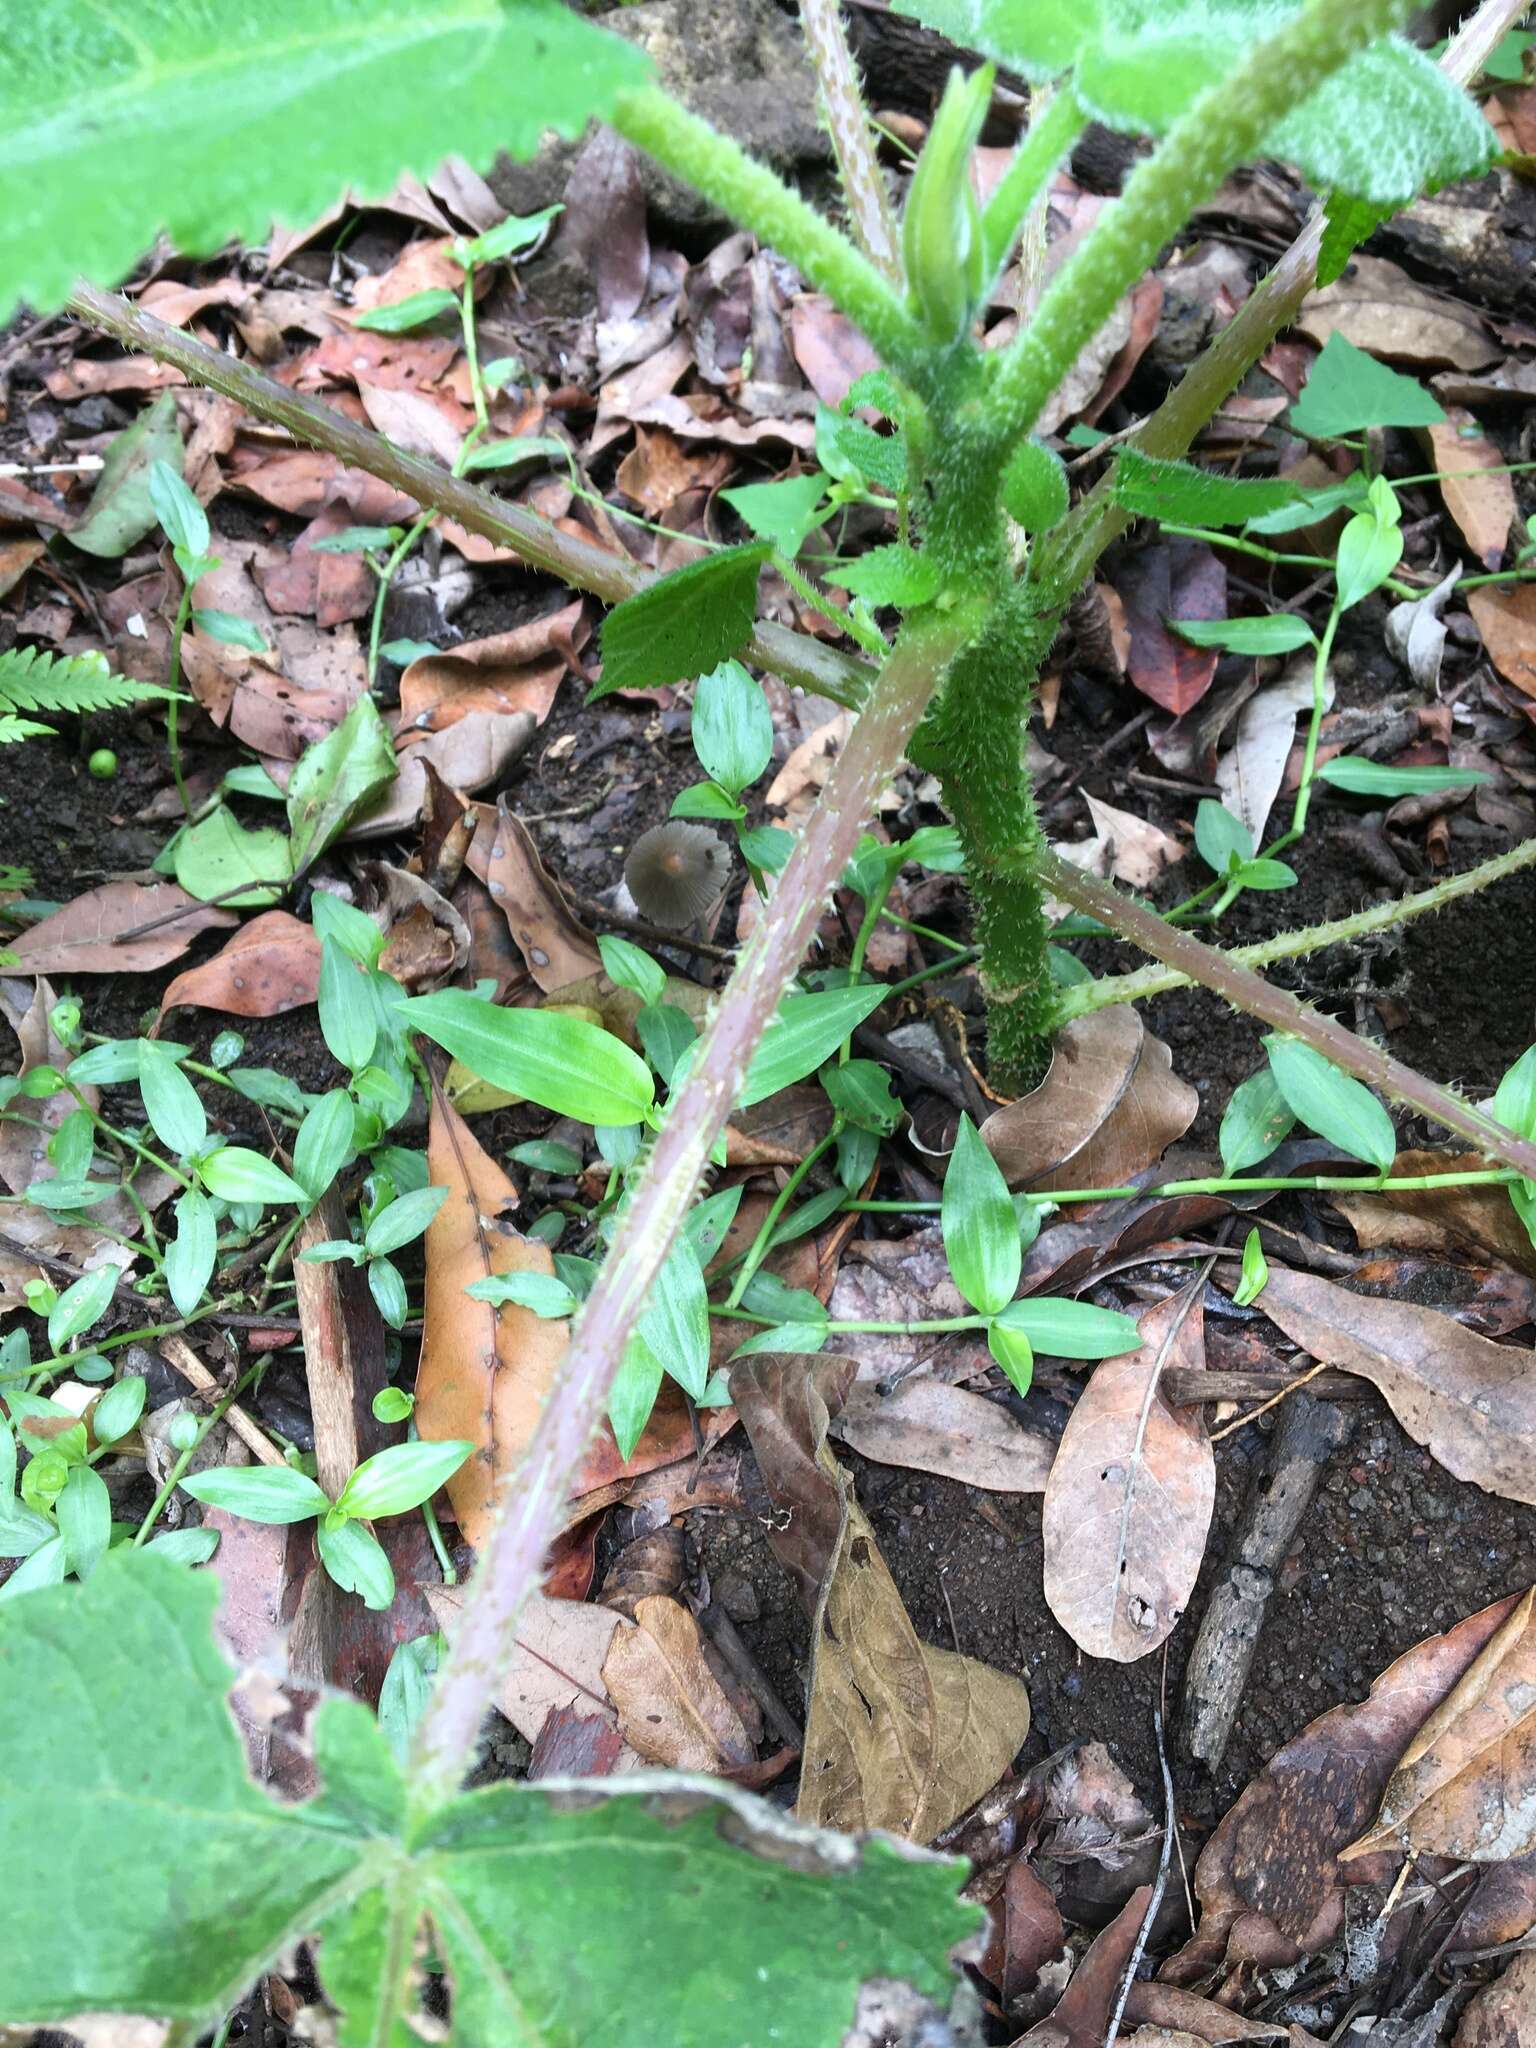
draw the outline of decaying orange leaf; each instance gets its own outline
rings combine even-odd
[[[438,731],[472,712],[531,712],[540,724],[548,717],[573,651],[578,651],[587,636],[583,621],[583,600],[501,634],[461,644],[450,652],[421,656],[409,664],[400,680],[401,727]]]
[[[1375,1823],[1339,1856],[1343,1863],[1397,1845],[1422,1853],[1475,1862],[1499,1862],[1524,1855],[1536,1845],[1536,1590],[1529,1590],[1414,1736],[1390,1778]]]
[[[1438,1252],[1452,1246],[1473,1247],[1536,1279],[1536,1249],[1502,1186],[1471,1186],[1424,1189],[1409,1188],[1335,1197],[1335,1204],[1349,1221],[1363,1250],[1389,1245],[1399,1250]],[[1477,1155],[1408,1151],[1399,1153],[1391,1170],[1393,1180],[1402,1180],[1485,1168],[1488,1162]]]
[[[602,972],[601,958],[594,939],[577,920],[540,859],[530,833],[502,798],[493,813],[481,805],[474,837],[466,856],[466,866],[485,885],[507,924],[513,940],[537,986],[547,995]]]
[[[177,976],[165,991],[160,1015],[179,1005],[210,1008],[246,1017],[270,1017],[317,1001],[321,952],[320,941],[312,926],[287,912],[272,909],[240,928],[214,958]]]
[[[9,943],[20,973],[30,975],[143,973],[162,966],[185,952],[199,933],[236,924],[234,913],[198,902],[173,882],[116,881],[91,889],[31,927]],[[152,926],[131,939],[122,935],[142,926]]]
[[[523,1236],[507,1218],[518,1202],[516,1190],[498,1165],[485,1153],[463,1119],[434,1090],[428,1140],[429,1180],[450,1190],[427,1232],[424,1324],[414,1419],[423,1438],[474,1442],[477,1451],[446,1485],[463,1536],[475,1548],[484,1541],[498,1485],[516,1464],[529,1438],[566,1346],[569,1325],[563,1320],[545,1320],[515,1303],[497,1307],[469,1298],[465,1287],[490,1275],[520,1272],[553,1275],[553,1257],[545,1243]]]
[[[1504,678],[1529,696],[1536,697],[1536,586],[1523,582],[1510,589],[1498,586],[1475,589],[1467,593],[1467,604],[1480,633],[1491,662]]]
[[[1422,435],[1440,477],[1440,490],[1447,509],[1474,554],[1485,569],[1500,568],[1517,508],[1513,480],[1504,468],[1504,455],[1488,437],[1478,430],[1470,412],[1453,406],[1442,424],[1426,426]]]

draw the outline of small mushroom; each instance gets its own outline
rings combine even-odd
[[[709,908],[725,885],[730,866],[730,854],[714,833],[699,825],[676,819],[649,829],[634,844],[625,862],[625,883],[640,913],[656,924],[676,929],[689,925]]]

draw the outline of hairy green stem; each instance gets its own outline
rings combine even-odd
[[[1536,1143],[1516,1136],[1489,1116],[1385,1053],[1382,1049],[1274,987],[1234,955],[1207,946],[1187,931],[1167,925],[1156,913],[1095,880],[1046,847],[1039,857],[1040,876],[1052,892],[1177,972],[1178,980],[1196,982],[1277,1031],[1300,1037],[1344,1071],[1473,1143],[1487,1158],[1536,1180]]]
[[[1426,913],[1436,912],[1536,864],[1535,836],[1475,867],[1401,899],[1390,900],[1334,921],[1278,933],[1275,937],[1225,952],[1217,956],[1252,971],[1395,928]],[[1123,1002],[1140,1000],[1191,984],[1196,977],[1171,966],[1157,966],[1079,984],[1061,991],[1057,1011],[1063,1021]]]
[[[1313,0],[1302,15],[1252,49],[1229,78],[1203,94],[1129,179],[1120,200],[1110,208],[1047,290],[1028,329],[996,363],[992,394],[998,430],[1015,437],[1028,431],[1065,373],[1132,285],[1154,264],[1163,246],[1234,165],[1261,150],[1276,125],[1355,54],[1397,23],[1407,11],[1406,0]]]
[[[1048,190],[1049,182],[1088,124],[1088,115],[1069,85],[1063,85],[1042,105],[1040,92],[1032,97],[1032,107],[1040,107],[988,203],[982,221],[984,273],[990,283],[995,282],[1009,256],[1030,209]]]
[[[923,331],[885,276],[775,173],[657,87],[646,87],[621,94],[613,110],[611,124],[624,136],[795,264],[808,280],[834,300],[861,329],[891,367],[905,376],[922,360],[929,346]]]

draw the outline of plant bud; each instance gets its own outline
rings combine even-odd
[[[990,104],[995,69],[987,64],[966,78],[958,68],[952,70],[926,144],[912,176],[903,222],[904,259],[912,307],[935,342],[948,343],[961,339],[974,316],[984,288],[984,253],[980,214],[970,177],[970,159]]]

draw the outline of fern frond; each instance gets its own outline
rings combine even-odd
[[[57,737],[52,728],[32,720],[22,718],[0,712],[0,745],[18,742],[32,736]]]
[[[165,694],[156,686],[113,675],[100,654],[71,657],[51,655],[39,649],[13,649],[0,655],[0,739],[16,739],[47,730],[23,720],[15,721],[10,714],[30,712],[79,714],[109,709]],[[18,722],[22,730],[8,729]]]

